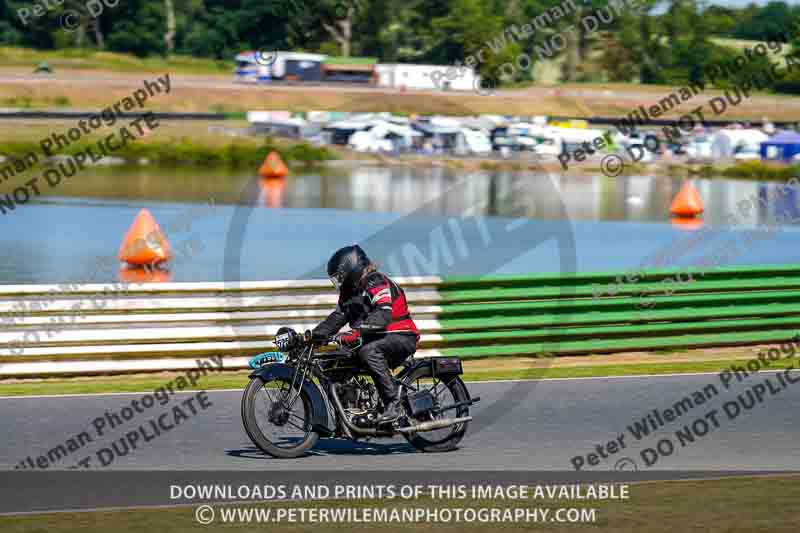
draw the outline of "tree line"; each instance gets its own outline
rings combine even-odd
[[[87,0],[0,0],[0,44],[45,49],[82,48],[128,53],[140,56],[181,54],[229,61],[239,51],[260,48],[317,52],[342,56],[373,56],[384,62],[408,62],[450,65],[460,61],[499,36],[512,24],[520,25],[563,4],[563,0],[333,0],[92,0],[96,7],[87,10]],[[576,8],[543,31],[537,31],[528,39],[512,42],[477,67],[481,75],[496,78],[499,66],[525,52],[535,59],[534,47],[543,45],[549,36],[573,25],[570,45],[562,51],[560,81],[668,83],[704,82],[704,66],[736,56],[737,51],[713,42],[714,37],[757,40],[780,39],[795,32],[800,20],[800,7],[777,1],[739,8],[710,5],[698,0],[638,0],[598,31],[588,31],[579,22],[583,17],[609,4],[609,0],[572,0]],[[535,81],[534,69],[519,70],[514,80],[502,79],[502,83]],[[22,22],[17,11],[41,4],[40,15]],[[64,29],[64,15],[69,12],[79,14],[71,28]],[[776,90],[791,90],[797,84],[788,80]],[[104,8],[97,14],[99,2]]]

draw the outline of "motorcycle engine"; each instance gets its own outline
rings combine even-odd
[[[373,412],[369,412],[365,415],[352,417],[352,423],[359,427],[368,428],[373,427],[376,425],[378,417],[377,413]]]
[[[366,428],[375,426],[378,418],[377,407],[377,392],[374,385],[363,379],[354,379],[349,382],[338,387],[339,398],[352,423],[357,426]]]
[[[339,386],[338,389],[339,398],[343,406],[347,409],[357,408],[358,394],[358,384],[350,382]]]

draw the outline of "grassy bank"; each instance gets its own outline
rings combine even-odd
[[[663,86],[644,86],[629,84],[567,84],[555,86],[537,86],[511,91],[500,91],[493,95],[480,95],[470,92],[405,91],[347,86],[320,86],[308,87],[276,85],[251,85],[234,83],[231,74],[225,79],[174,74],[172,91],[167,95],[161,95],[146,104],[153,110],[184,112],[243,112],[249,110],[388,112],[399,114],[440,114],[458,116],[482,114],[542,115],[561,117],[623,117],[641,105],[654,105],[675,89]],[[31,108],[70,107],[85,109],[101,109],[127,96],[142,84],[142,79],[153,74],[134,75],[99,71],[85,76],[62,72],[34,83],[26,79],[6,80],[0,87],[0,106],[21,106]],[[800,120],[800,107],[791,96],[759,94],[725,113],[728,120],[759,121],[765,117],[775,120]],[[673,109],[665,118],[677,119],[703,103],[723,93],[709,89],[699,96]]]
[[[134,127],[128,126],[129,120],[119,122],[112,127],[103,127],[96,130],[58,151],[58,155],[72,155],[89,148],[98,153],[97,142],[125,125],[136,136],[136,140],[127,143],[109,155],[122,159],[131,164],[146,162],[150,164],[170,166],[181,165],[209,167],[257,168],[271,150],[277,151],[288,165],[303,166],[320,164],[337,157],[332,150],[307,143],[272,137],[253,137],[242,134],[249,124],[244,121],[206,122],[197,121],[162,122],[145,136],[140,137]],[[55,133],[62,134],[76,126],[77,121],[62,120],[45,122],[14,120],[0,123],[0,154],[10,159],[21,158],[32,151],[42,162],[46,159],[39,142]]]
[[[127,54],[75,48],[55,50],[40,50],[8,46],[0,48],[0,63],[4,67],[20,67],[32,70],[35,65],[45,62],[56,72],[63,69],[72,70],[105,70],[130,73],[167,72],[190,74],[212,74],[229,75],[233,70],[234,62],[179,55],[173,55],[168,58],[157,56],[142,58]]]
[[[186,137],[177,140],[157,139],[147,142],[129,143],[112,153],[112,157],[123,159],[128,164],[150,164],[166,166],[187,165],[210,167],[251,168],[259,165],[272,150],[278,152],[287,164],[305,166],[320,164],[335,158],[334,153],[326,148],[314,146],[305,142],[294,143],[272,139],[250,141],[243,139],[231,140],[225,144],[209,144]],[[39,144],[16,142],[10,142],[1,146],[2,155],[10,159],[21,159],[29,152],[39,153]],[[62,151],[57,155],[68,156],[92,149],[94,154],[99,152],[95,144],[90,142],[77,142]]]
[[[745,161],[719,170],[715,168],[715,174],[731,178],[748,179],[760,179],[781,181],[785,181],[793,177],[800,176],[800,164],[794,164],[766,163],[759,161]]]
[[[708,178],[727,178],[757,181],[787,181],[792,178],[800,176],[800,164],[787,164],[779,162],[745,161],[732,164],[727,162],[711,164],[686,163],[678,163],[665,161],[646,165],[636,164],[626,166],[623,175],[639,175],[648,173],[682,178],[686,176]]]
[[[370,500],[282,502],[239,504],[235,507],[269,509],[274,513],[281,508],[407,508],[452,509],[456,508],[549,509],[548,519],[541,523],[526,522],[510,523],[451,522],[447,523],[346,523],[347,530],[368,532],[391,531],[458,531],[481,532],[510,531],[581,531],[587,529],[622,533],[691,531],[764,532],[793,532],[797,530],[796,518],[791,509],[800,496],[800,476],[719,479],[715,480],[654,482],[629,485],[628,499],[586,500],[540,499],[506,500],[499,499],[433,500],[426,498],[418,500]],[[175,533],[216,530],[249,532],[257,528],[296,532],[315,532],[329,529],[331,525],[304,521],[261,524],[250,522],[220,524],[220,510],[231,506],[215,505],[216,521],[211,525],[199,525],[195,518],[195,505],[180,508],[100,511],[80,513],[59,513],[0,517],[0,528],[7,533],[18,533],[32,531],[65,532],[69,531],[130,533],[149,530]],[[557,508],[596,509],[592,523],[555,523],[553,519]]]

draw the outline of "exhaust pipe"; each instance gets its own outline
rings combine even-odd
[[[397,428],[396,431],[403,433],[407,433],[428,431],[436,429],[440,429],[470,421],[474,418],[470,416],[458,418],[446,419],[436,421],[432,421],[412,426],[401,428]]]
[[[391,431],[380,431],[376,428],[362,428],[350,423],[347,417],[338,395],[338,387],[335,383],[331,385],[332,389],[331,398],[340,420],[343,424],[346,431],[351,434],[350,436],[352,439],[352,433],[360,435],[367,435],[379,437],[384,436],[391,436],[393,432]]]

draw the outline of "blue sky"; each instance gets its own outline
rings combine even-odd
[[[759,5],[765,5],[769,3],[769,0],[708,0],[707,3],[712,4],[724,6],[737,7],[744,7],[752,3]],[[790,5],[797,5],[800,1],[800,0],[782,0],[786,3]]]

